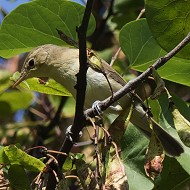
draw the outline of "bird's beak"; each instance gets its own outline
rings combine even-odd
[[[18,85],[23,81],[25,80],[28,73],[26,72],[21,72],[21,73],[20,77],[16,80],[12,86],[14,88]]]

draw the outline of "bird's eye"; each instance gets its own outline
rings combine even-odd
[[[34,59],[32,59],[28,62],[28,66],[31,68],[33,68],[35,65]]]

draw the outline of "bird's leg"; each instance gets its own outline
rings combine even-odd
[[[109,81],[108,77],[106,73],[103,73],[103,74],[107,81],[111,92],[111,98],[110,101],[113,97],[113,93],[114,94],[111,84]]]

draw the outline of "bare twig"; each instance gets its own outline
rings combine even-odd
[[[114,66],[113,65],[119,54],[121,50],[121,49],[120,47],[112,58],[110,65],[110,66]]]
[[[117,158],[121,168],[121,170],[123,173],[123,175],[125,175],[125,171],[124,166],[121,160],[119,153],[117,144],[113,141],[112,142],[113,147],[114,145],[116,156]]]
[[[44,114],[36,109],[32,107],[30,107],[29,110],[31,112],[44,120],[47,120],[47,115]]]
[[[145,12],[145,8],[143,8],[136,19],[137,20],[139,20]]]
[[[104,20],[106,23],[107,21],[110,17],[110,16],[114,15],[113,8],[115,0],[111,0],[110,3],[107,16],[106,17]]]
[[[1,6],[0,8],[0,14],[1,12],[4,18],[7,14],[7,13]]]
[[[58,33],[59,34],[61,39],[69,45],[73,46],[77,48],[78,48],[79,45],[78,44],[75,40],[68,36],[62,31],[58,29],[56,29]]]
[[[121,50],[121,47],[120,47],[112,58],[110,65],[110,66],[114,66],[113,65],[119,54]],[[137,20],[139,20],[145,12],[145,7],[144,10],[143,8],[136,19]],[[113,6],[113,2],[114,4],[113,0],[111,6]],[[111,9],[112,9],[112,8],[111,7]]]
[[[94,129],[95,134],[94,141],[95,156],[96,160],[96,164],[95,177],[97,181],[99,181],[98,178],[99,180],[101,176],[100,171],[101,161],[99,152],[98,141],[99,131],[99,127],[97,127],[91,118],[88,118],[90,121]]]

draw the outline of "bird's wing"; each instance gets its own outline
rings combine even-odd
[[[103,68],[104,68],[104,71],[108,77],[112,78],[116,81],[123,86],[127,83],[126,82],[122,77],[123,76],[119,75],[120,74],[116,72],[106,61],[102,60],[101,60]]]

